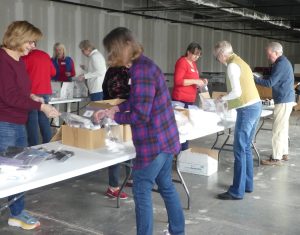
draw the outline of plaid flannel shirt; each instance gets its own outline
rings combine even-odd
[[[131,126],[133,141],[136,151],[136,158],[134,164],[134,169],[142,169],[151,163],[160,152],[175,154],[179,153],[180,147],[179,136],[170,97],[163,73],[155,63],[145,56],[142,55],[134,61],[132,67],[130,68],[131,80],[131,85],[130,98],[125,102],[119,105],[120,112],[115,114],[115,121],[120,124],[130,124]]]

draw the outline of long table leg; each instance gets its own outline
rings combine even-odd
[[[256,143],[256,139],[259,132],[262,128],[264,124],[265,120],[265,118],[262,118],[262,122],[258,129],[257,129],[254,139],[254,143]]]
[[[118,193],[117,200],[117,208],[120,208],[120,197],[121,193],[132,173],[132,164],[128,163],[124,163],[122,164],[128,167],[129,167],[129,174],[127,174],[122,184]]]
[[[224,142],[220,148],[218,154],[218,163],[219,161],[221,151],[224,149],[225,145],[226,146],[231,134],[231,128],[228,129],[228,134]]]
[[[254,150],[258,159],[258,166],[260,166],[260,155],[254,141],[253,140],[251,144],[252,146],[252,147]]]
[[[181,173],[179,169],[179,160],[178,162],[180,155],[180,154],[175,156],[175,165],[176,171],[178,175],[180,180],[173,179],[173,182],[181,183],[187,196],[188,202],[187,208],[189,211],[190,207],[190,194],[185,182]]]

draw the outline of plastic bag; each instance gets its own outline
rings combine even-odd
[[[65,99],[72,99],[73,97],[73,93],[74,83],[72,82],[63,82],[60,93],[60,98]]]
[[[74,83],[73,97],[79,98],[84,97],[88,97],[88,90],[87,86],[86,86],[84,81],[73,81]]]
[[[0,153],[1,157],[0,158],[0,165],[9,165],[19,167],[30,166],[37,165],[48,157],[50,156],[50,154],[44,151],[32,148],[23,148],[23,150],[20,149],[22,148],[14,147],[10,147],[5,151]]]
[[[205,111],[214,112],[216,111],[216,107],[215,104],[214,99],[209,98],[205,98],[200,92],[199,95],[201,104],[200,107]]]
[[[100,127],[100,125],[98,124],[94,124],[92,120],[88,118],[77,115],[72,113],[64,112],[59,116],[61,117],[68,126],[80,128],[90,129],[94,130],[95,129],[99,129]]]
[[[115,152],[123,152],[125,148],[124,144],[123,143],[123,136],[121,132],[122,128],[120,128],[118,124],[113,120],[109,118],[103,118],[100,122],[101,127],[104,128],[105,128],[106,134],[105,143],[108,149],[108,151]]]
[[[221,124],[226,125],[236,121],[236,110],[234,109],[228,110],[228,105],[227,101],[220,100],[216,99],[215,102],[216,109],[216,113],[217,113],[221,120]]]
[[[192,128],[192,126],[188,118],[183,114],[180,111],[174,110],[174,113],[177,126],[179,134],[179,135],[183,136],[188,135]]]

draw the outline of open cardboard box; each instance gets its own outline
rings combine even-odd
[[[192,148],[182,151],[178,157],[179,169],[182,172],[190,173],[200,175],[209,176],[217,172],[218,168],[218,151],[209,149],[208,148],[192,147]]]
[[[62,143],[64,144],[86,149],[93,149],[100,148],[105,146],[106,130],[104,129],[92,130],[81,128],[71,127],[63,124],[62,129]],[[111,127],[113,135],[117,137],[124,142],[131,141],[132,139],[131,129],[130,125],[117,125]],[[109,100],[90,102],[86,109],[95,111],[101,109],[107,109],[126,101],[121,99],[112,99],[114,100]]]
[[[257,84],[256,85],[260,98],[263,100],[264,99],[272,99],[272,88],[261,86]]]

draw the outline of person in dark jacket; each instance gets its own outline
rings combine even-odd
[[[125,99],[129,99],[130,87],[130,80],[129,69],[124,66],[120,67],[109,67],[106,72],[102,86],[103,92],[103,100],[116,99],[116,98]],[[120,168],[120,164],[116,164],[108,168],[109,180],[109,186],[106,192],[106,195],[113,198],[117,198],[120,188],[119,189]],[[121,192],[120,197],[122,199],[127,199],[128,195],[124,192]],[[129,169],[130,168],[126,167],[126,174],[129,174]]]
[[[274,113],[274,119],[272,133],[272,143],[273,153],[271,157],[266,160],[262,160],[262,165],[281,165],[281,160],[288,161],[288,139],[289,119],[292,109],[295,104],[295,95],[293,86],[294,84],[294,75],[292,66],[290,62],[283,54],[283,49],[281,44],[277,42],[272,42],[268,44],[266,49],[267,59],[272,63],[272,67],[271,74],[262,78],[254,78],[256,84],[267,87],[272,87],[272,94],[274,101],[275,106]]]

